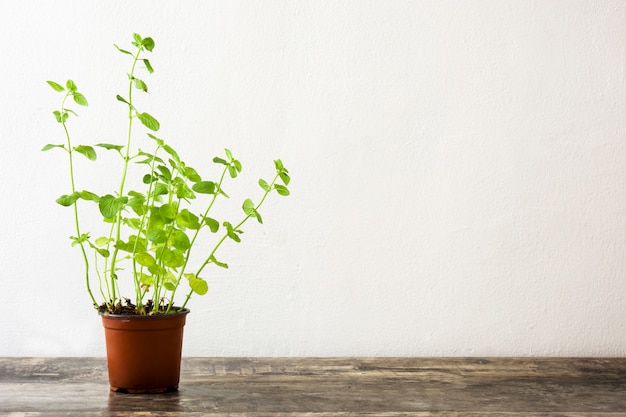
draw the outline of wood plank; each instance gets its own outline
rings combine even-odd
[[[388,417],[469,416],[509,417],[514,416],[626,416],[626,358],[278,358],[187,358],[183,360],[180,391],[161,395],[132,395],[109,392],[106,377],[106,361],[100,358],[0,358],[0,416],[19,416],[158,416],[228,415],[233,416],[384,416]]]

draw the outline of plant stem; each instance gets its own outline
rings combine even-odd
[[[134,73],[135,67],[142,49],[140,47],[134,57],[129,78],[128,104],[129,108],[129,119],[127,135],[127,142],[125,151],[122,176],[118,193],[118,198],[123,195],[128,168],[131,142],[134,111],[132,96],[132,92]],[[115,267],[116,265],[119,248],[115,246],[112,258],[110,271],[111,275],[111,282],[113,289],[112,299],[117,299],[115,292],[117,276]],[[122,213],[118,212],[116,220],[116,224],[115,241],[119,241],[121,233]]]
[[[81,234],[79,222],[78,208],[77,201],[74,201],[73,206],[74,218],[76,233],[80,243],[79,243],[85,266],[85,278],[86,288],[94,306],[97,308],[97,303],[90,287],[89,270],[89,263],[84,244],[80,239],[81,238]],[[73,161],[73,152],[70,135],[66,125],[65,121],[62,121],[62,125],[66,136],[68,150],[71,187],[72,194],[76,192]],[[66,112],[64,105],[70,93],[67,93],[62,102],[61,108],[62,114]]]
[[[190,247],[189,247],[185,261],[178,276],[176,288],[172,291],[171,296],[170,302],[166,311],[166,313],[169,313],[173,305],[174,299],[175,294],[178,287],[186,269],[187,264],[190,258],[192,248],[198,236],[203,224],[209,213],[219,194],[220,193],[216,190],[220,190],[225,177],[225,175],[228,170],[228,166],[226,166],[223,171],[221,175],[220,179],[217,185],[215,194],[214,194],[212,199],[201,218],[200,223],[201,227],[196,230],[190,242]]]
[[[149,214],[149,210],[145,210],[142,215],[138,228],[137,237],[134,244],[132,253],[133,257],[132,261],[133,271],[133,275],[135,280],[136,298],[137,306],[141,314],[145,313],[143,302],[143,299],[147,291],[141,291],[141,280],[137,272],[137,263],[134,258],[137,251],[137,246],[139,242],[141,231],[143,231],[145,227],[147,215]],[[154,182],[152,181],[148,184],[148,189],[146,195],[146,207],[152,207],[151,198],[152,190]],[[154,157],[150,163],[150,170],[151,176],[154,172],[155,159],[159,150],[161,149],[161,145],[158,144],[153,154]],[[144,240],[146,246],[148,245],[147,232],[146,230],[146,236]],[[152,197],[152,201],[154,201],[154,197]]]
[[[200,267],[196,273],[197,278],[202,271],[208,264],[212,262],[211,260],[219,248],[228,236],[227,232],[217,243],[209,255]],[[279,176],[278,172],[265,192],[259,203],[255,207],[255,211],[259,209],[265,200],[267,196],[273,188],[275,183]],[[237,225],[233,227],[233,231],[239,229],[251,216],[251,214],[247,214]],[[193,290],[190,290],[186,297],[185,301],[181,307],[181,309],[185,307],[193,293]]]

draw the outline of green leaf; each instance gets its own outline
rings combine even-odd
[[[201,181],[194,184],[193,183],[192,190],[194,191],[201,194],[215,194],[216,185],[214,182],[210,181]]]
[[[195,274],[185,274],[185,277],[188,279],[191,290],[199,295],[205,295],[208,291],[208,286],[207,282],[203,279],[195,276]]]
[[[178,285],[177,279],[175,275],[169,270],[162,268],[161,267],[162,272],[160,273],[154,274],[160,276],[160,280],[165,288],[170,291],[174,291]]]
[[[127,205],[134,208],[140,206],[141,206],[145,203],[146,199],[144,195],[143,194],[135,193],[138,195],[134,195],[130,193],[128,194],[132,196],[129,200],[128,199]]]
[[[99,201],[99,209],[104,218],[110,219],[114,218],[123,208],[127,201],[127,197],[123,197],[117,198],[112,195],[108,194],[101,197]]]
[[[57,111],[53,111],[53,113],[58,123],[63,123],[68,120],[69,115],[68,115],[67,111],[59,112],[61,111],[55,110]]]
[[[107,150],[115,150],[119,152],[125,147],[122,145],[116,145],[104,143],[94,145],[103,148]]]
[[[167,232],[161,229],[152,229],[148,231],[147,235],[147,239],[152,242],[157,244],[159,243],[163,243],[167,241]]]
[[[65,88],[59,84],[55,82],[51,81],[47,81],[48,85],[50,85],[55,91],[60,92],[65,91]]]
[[[287,172],[286,171],[282,171],[278,174],[285,186],[289,185],[290,181],[290,178]]]
[[[51,144],[47,144],[40,150],[43,151],[47,151],[54,148],[60,148],[65,149],[65,145],[62,144],[58,145]]]
[[[175,285],[176,286],[178,285],[178,281],[176,277],[172,272],[171,270],[167,270],[163,277],[162,278],[164,282],[170,283]]]
[[[287,170],[280,159],[278,159],[274,161],[277,172],[281,180],[284,184],[285,186],[289,185],[290,181],[290,177]]]
[[[100,237],[95,240],[95,245],[99,247],[105,247],[109,242],[113,240],[103,236],[104,237]]]
[[[74,246],[78,244],[81,244],[85,242],[88,242],[89,236],[89,234],[87,233],[85,234],[81,234],[80,237],[76,237],[72,236],[70,238],[72,241],[72,246]]]
[[[274,186],[279,195],[286,196],[288,196],[290,193],[287,187],[284,186],[279,184],[275,184]]]
[[[246,215],[254,216],[255,214],[255,206],[252,200],[250,199],[246,199],[243,204],[242,208]]]
[[[184,167],[184,176],[194,183],[196,183],[201,181],[201,177],[200,176],[194,168],[190,167]]]
[[[237,174],[242,171],[242,166],[239,160],[234,159],[232,154],[230,150],[225,148],[225,152],[228,160],[229,161],[228,166],[229,173],[231,177],[232,178],[236,178]]]
[[[185,258],[180,250],[171,250],[164,248],[162,259],[165,266],[172,268],[177,268],[185,264]]]
[[[150,74],[154,72],[154,70],[151,64],[148,59],[143,59],[144,64],[146,67],[146,68]]]
[[[145,92],[149,91],[148,90],[147,86],[143,80],[136,78],[134,78],[133,82],[136,88]]]
[[[218,157],[214,157],[216,158],[213,158],[213,162],[219,164],[225,165],[229,165],[229,163],[223,159]]]
[[[92,146],[80,145],[75,147],[74,148],[75,151],[82,154],[89,159],[89,160],[94,161],[98,158],[95,151]]]
[[[171,237],[171,245],[177,249],[181,250],[183,252],[187,250],[191,247],[191,243],[186,233],[178,229],[173,229]]]
[[[153,161],[163,164],[164,162],[162,159],[156,156],[149,153],[144,152],[140,150],[139,151],[136,156],[132,157],[135,158],[141,156],[145,157],[145,159],[140,161],[135,162],[138,164],[149,164]]]
[[[140,47],[142,44],[142,38],[139,34],[135,33],[133,33],[133,38],[134,40],[133,45]]]
[[[219,223],[218,221],[214,219],[209,217],[205,217],[204,219],[204,223],[209,227],[212,233],[216,233],[219,229]]]
[[[148,207],[144,205],[138,204],[130,204],[133,199],[130,199],[128,205],[137,216],[142,217],[148,212]],[[132,228],[138,230],[143,223],[137,218],[130,218],[124,219],[126,224],[128,224]]]
[[[153,131],[157,131],[160,129],[160,125],[158,121],[152,116],[145,112],[143,113],[138,113],[137,116],[142,124],[149,129]]]
[[[188,209],[184,209],[176,216],[176,223],[180,226],[178,227],[193,229],[191,230],[196,230],[200,228],[199,220],[197,216],[189,211]]]
[[[243,204],[242,208],[246,215],[256,218],[259,223],[262,223],[262,218],[256,209],[254,204],[252,200],[250,199],[246,199]]]
[[[195,195],[191,189],[187,185],[185,181],[180,177],[176,177],[172,182],[175,188],[176,196],[180,199],[194,199]]]
[[[153,276],[142,273],[140,273],[140,281],[142,285],[148,286],[152,286],[154,283],[154,278]]]
[[[133,56],[133,54],[129,51],[123,49],[118,46],[119,45],[114,44],[114,47],[119,51],[125,54]]]
[[[122,220],[123,224],[128,226],[133,229],[138,230],[139,230],[141,224],[142,224],[140,219],[138,218],[126,218],[125,216]],[[145,214],[146,210],[145,206],[133,206],[132,209],[138,216],[142,216]]]
[[[98,202],[100,198],[99,196],[91,192],[84,190],[79,193],[81,198],[84,200]]]
[[[82,106],[88,106],[88,102],[84,95],[78,92],[74,92],[73,94],[73,98],[76,103]]]
[[[167,185],[161,182],[157,182],[151,194],[155,197],[168,194],[169,192]]]
[[[164,150],[174,159],[176,163],[180,164],[182,162],[181,161],[178,154],[177,153],[172,147],[166,144],[163,145],[163,150]]]
[[[216,185],[217,189],[216,192],[221,195],[225,196],[226,198],[230,198],[229,196],[221,187],[217,186]]]
[[[226,227],[227,231],[227,236],[236,242],[241,242],[241,238],[239,237],[238,233],[241,233],[241,231],[235,230],[231,223],[227,222],[222,223]]]
[[[270,187],[268,183],[263,179],[259,179],[258,183],[260,186],[264,191],[269,191],[270,189]]]
[[[145,37],[141,42],[141,43],[145,49],[151,52],[153,49],[155,45],[154,40],[150,37]]]
[[[60,197],[56,199],[56,202],[61,205],[65,207],[71,206],[73,204],[80,198],[80,193],[76,192],[73,193],[69,195],[63,195]]]
[[[159,209],[159,213],[162,219],[168,223],[172,222],[176,218],[177,214],[177,208],[174,204],[166,203],[168,204],[163,204]]]
[[[148,267],[148,271],[154,275],[163,277],[167,273],[166,269],[155,263],[155,264],[152,265]]]
[[[156,167],[159,172],[160,170],[161,175],[167,182],[171,181],[172,177],[172,173],[171,172],[167,167],[163,165],[160,165]]]
[[[148,137],[149,137],[157,142],[158,145],[162,147],[163,146],[164,146],[164,140],[157,137],[150,133],[147,133]]]
[[[153,256],[146,252],[141,252],[136,254],[134,258],[136,262],[143,266],[149,267],[153,265],[155,265],[156,261]]]
[[[77,87],[75,83],[71,80],[67,80],[66,82],[66,86],[67,88],[70,92],[74,92],[77,91]]]
[[[119,240],[115,242],[115,247],[121,250],[123,250],[131,253],[135,252],[139,253],[140,252],[146,252],[147,248],[145,243],[144,238],[138,239],[136,235],[130,235],[129,238],[128,243],[124,243],[123,241]]]
[[[210,259],[211,262],[218,266],[223,268],[228,269],[228,264],[217,261],[217,259],[213,256],[211,256]]]
[[[128,102],[128,101],[118,94],[117,96],[116,94],[116,99],[119,101],[124,103],[130,106],[132,105]]]

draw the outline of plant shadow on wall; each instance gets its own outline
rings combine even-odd
[[[290,175],[280,159],[274,161],[275,170],[270,179],[257,181],[263,193],[256,203],[250,197],[243,201],[241,218],[238,222],[220,221],[210,216],[217,199],[230,198],[224,188],[226,180],[236,178],[243,167],[228,148],[223,157],[214,157],[213,162],[220,168],[215,180],[204,180],[196,169],[186,164],[174,148],[156,135],[161,125],[155,117],[135,106],[134,93],[148,92],[148,86],[138,73],[141,66],[150,75],[154,70],[146,55],[152,52],[155,45],[153,38],[133,34],[133,49],[129,50],[113,45],[131,61],[126,95],[116,95],[117,100],[128,109],[127,134],[122,144],[101,143],[93,145],[73,145],[68,122],[78,114],[67,105],[72,102],[80,106],[88,106],[88,101],[71,79],[63,85],[53,81],[46,82],[63,96],[60,108],[53,113],[64,134],[65,144],[47,144],[42,150],[60,149],[67,153],[71,191],[56,199],[57,203],[72,210],[75,229],[71,244],[79,249],[84,265],[84,280],[89,298],[101,315],[106,329],[112,328],[124,332],[119,320],[114,325],[106,320],[125,317],[124,323],[129,322],[129,317],[137,317],[139,323],[147,323],[149,318],[160,327],[180,328],[181,338],[188,302],[193,294],[205,295],[209,287],[202,275],[208,265],[227,268],[227,264],[217,259],[217,251],[225,241],[240,242],[244,224],[252,218],[263,223],[259,209],[270,194],[289,195]],[[76,172],[74,158],[79,155],[93,161],[97,159],[96,148],[117,154],[120,158],[119,172],[112,173],[106,178],[117,178],[110,193],[103,195],[80,189],[77,181],[83,175]],[[81,222],[80,214],[84,204],[90,204],[100,213],[102,221],[87,230]],[[133,392],[160,391],[163,387],[149,388],[114,383],[111,379],[111,355],[109,351],[110,336],[106,334],[111,388]],[[197,248],[200,244],[198,238],[201,233],[215,234],[215,244],[208,248]],[[152,148],[152,152],[146,152],[136,145],[135,129],[144,126],[148,131],[142,143],[144,149]],[[121,294],[119,281],[123,279],[132,280],[133,298]],[[140,357],[153,350],[140,347],[153,345],[145,340],[137,339],[133,348]],[[197,203],[201,196],[204,201],[202,209],[195,214],[193,202]],[[128,190],[134,176],[143,189]],[[175,305],[175,297],[184,291],[182,305]],[[169,317],[178,317],[178,324],[164,324]],[[158,358],[150,358],[152,368],[161,366]],[[193,269],[190,262],[192,254],[199,258]],[[157,344],[170,337],[164,333],[156,340]],[[175,385],[164,387],[171,390],[177,387],[177,379]],[[102,300],[97,302],[97,292]]]

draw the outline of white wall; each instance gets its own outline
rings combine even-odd
[[[60,98],[44,82],[73,78],[91,102],[71,125],[77,141],[88,144],[123,141],[123,111],[113,96],[125,90],[127,62],[111,45],[128,45],[133,31],[154,37],[157,45],[151,60],[157,72],[147,79],[152,93],[141,101],[162,123],[162,132],[193,165],[202,165],[228,145],[242,160],[249,186],[233,202],[236,213],[242,198],[257,195],[256,178],[272,170],[272,158],[282,157],[292,174],[292,197],[272,200],[263,211],[265,226],[251,225],[241,246],[228,245],[220,255],[232,265],[228,271],[212,270],[209,295],[191,301],[184,355],[310,356],[315,355],[476,355],[624,356],[626,352],[626,156],[625,113],[626,3],[622,1],[224,1],[6,1],[0,2],[0,176],[2,183],[0,258],[0,356],[104,355],[102,328],[84,291],[80,255],[66,237],[73,233],[70,211],[53,203],[68,187],[62,154],[38,152],[45,143],[63,143],[62,133],[51,115]],[[83,173],[95,165],[81,162]]]

